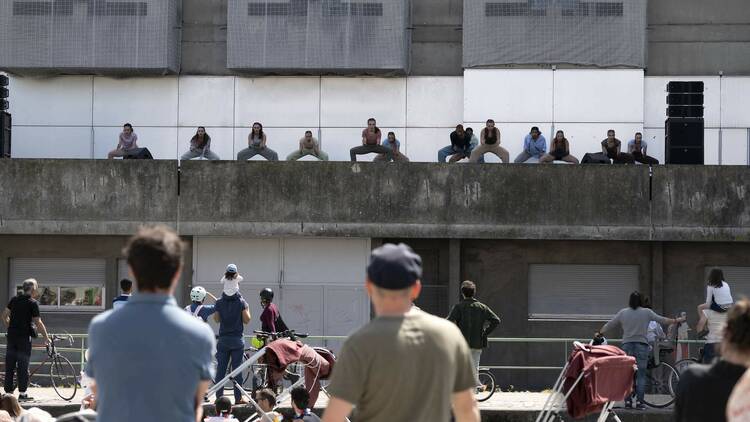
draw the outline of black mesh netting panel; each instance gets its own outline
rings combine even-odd
[[[643,68],[645,64],[647,0],[606,0],[598,1],[564,0],[464,0],[463,35],[463,61],[465,67],[522,64],[570,64],[600,66],[629,66]]]
[[[228,15],[228,53],[227,66],[231,69],[261,72],[314,72],[349,73],[354,71],[389,72],[406,72],[408,68],[408,56],[409,36],[407,30],[409,7],[409,0],[366,0],[360,1],[330,0],[229,0]]]
[[[132,73],[166,73],[179,71],[180,38],[178,0],[56,0],[52,1],[10,0],[0,0],[0,68],[18,72],[89,73],[103,72]]]

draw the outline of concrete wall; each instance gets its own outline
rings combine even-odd
[[[723,71],[725,75],[750,75],[750,10],[745,0],[658,0],[649,2],[648,17],[648,63],[647,67],[649,75],[718,75],[719,71]]]
[[[444,238],[571,239],[728,241],[746,240],[750,232],[750,204],[746,197],[748,189],[748,167],[657,167],[651,180],[646,166],[441,165],[416,163],[246,163],[183,161],[177,195],[177,162],[163,161],[43,160],[9,160],[0,167],[0,180],[14,181],[0,186],[0,197],[9,199],[0,203],[0,234],[129,234],[143,222],[163,222],[176,225],[184,235],[301,236],[331,236]]]

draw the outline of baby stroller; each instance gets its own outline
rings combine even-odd
[[[556,382],[552,393],[547,399],[541,412],[535,422],[549,422],[563,419],[560,415],[564,401],[570,416],[576,419],[599,412],[598,422],[605,422],[611,414],[615,421],[621,421],[613,409],[614,403],[625,399],[632,391],[634,375],[637,368],[635,358],[627,355],[618,347],[606,345],[585,345],[576,341],[566,364]]]

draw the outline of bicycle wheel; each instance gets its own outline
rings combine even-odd
[[[674,402],[675,392],[679,378],[679,374],[675,368],[665,362],[661,362],[658,366],[652,368],[647,371],[646,380],[644,403],[651,407],[662,408],[669,406]]]
[[[700,361],[696,358],[691,357],[691,358],[682,359],[678,361],[674,364],[674,367],[677,371],[680,376],[682,375],[687,368],[691,365],[700,363]]]
[[[50,377],[53,388],[60,398],[64,400],[69,401],[73,399],[76,393],[78,385],[75,369],[68,359],[61,355],[57,355],[50,361]]]
[[[479,384],[476,388],[475,393],[476,399],[479,403],[487,400],[494,394],[495,390],[495,380],[493,375],[489,371],[485,370],[481,370],[478,374]]]

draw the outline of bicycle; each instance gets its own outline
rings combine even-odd
[[[250,366],[243,374],[243,387],[254,392],[260,389],[269,387],[268,365],[263,363],[257,363]],[[296,333],[293,329],[280,332],[266,332],[257,330],[253,332],[258,339],[262,340],[263,346],[276,340],[283,338],[287,338],[294,341],[298,338],[305,338],[309,335]],[[284,374],[284,379],[293,383],[302,376],[303,366],[298,364],[292,364],[287,367]],[[243,356],[243,360],[247,360],[260,349],[250,347],[245,349]],[[282,386],[276,386],[277,388]]]
[[[480,367],[478,372],[478,376],[479,384],[475,390],[475,397],[478,402],[483,402],[487,400],[492,397],[495,392],[496,386],[496,382],[494,377],[488,368],[484,367]]]
[[[663,358],[674,351],[674,346],[677,341],[675,337],[674,341],[668,341],[665,346],[659,341],[655,342],[647,367],[644,404],[654,408],[664,408],[670,406],[675,400],[675,394],[679,378],[679,372],[671,365],[663,361]]]
[[[73,366],[70,361],[57,351],[55,343],[66,339],[71,347],[73,344],[73,336],[69,335],[51,335],[50,342],[46,347],[46,352],[47,356],[44,361],[34,368],[29,375],[29,379],[36,375],[45,364],[50,363],[49,376],[53,389],[60,398],[66,401],[71,401],[75,396],[78,386],[78,382],[77,375]],[[0,377],[0,382],[4,382],[4,372]],[[30,386],[39,387],[39,385],[31,383]]]

